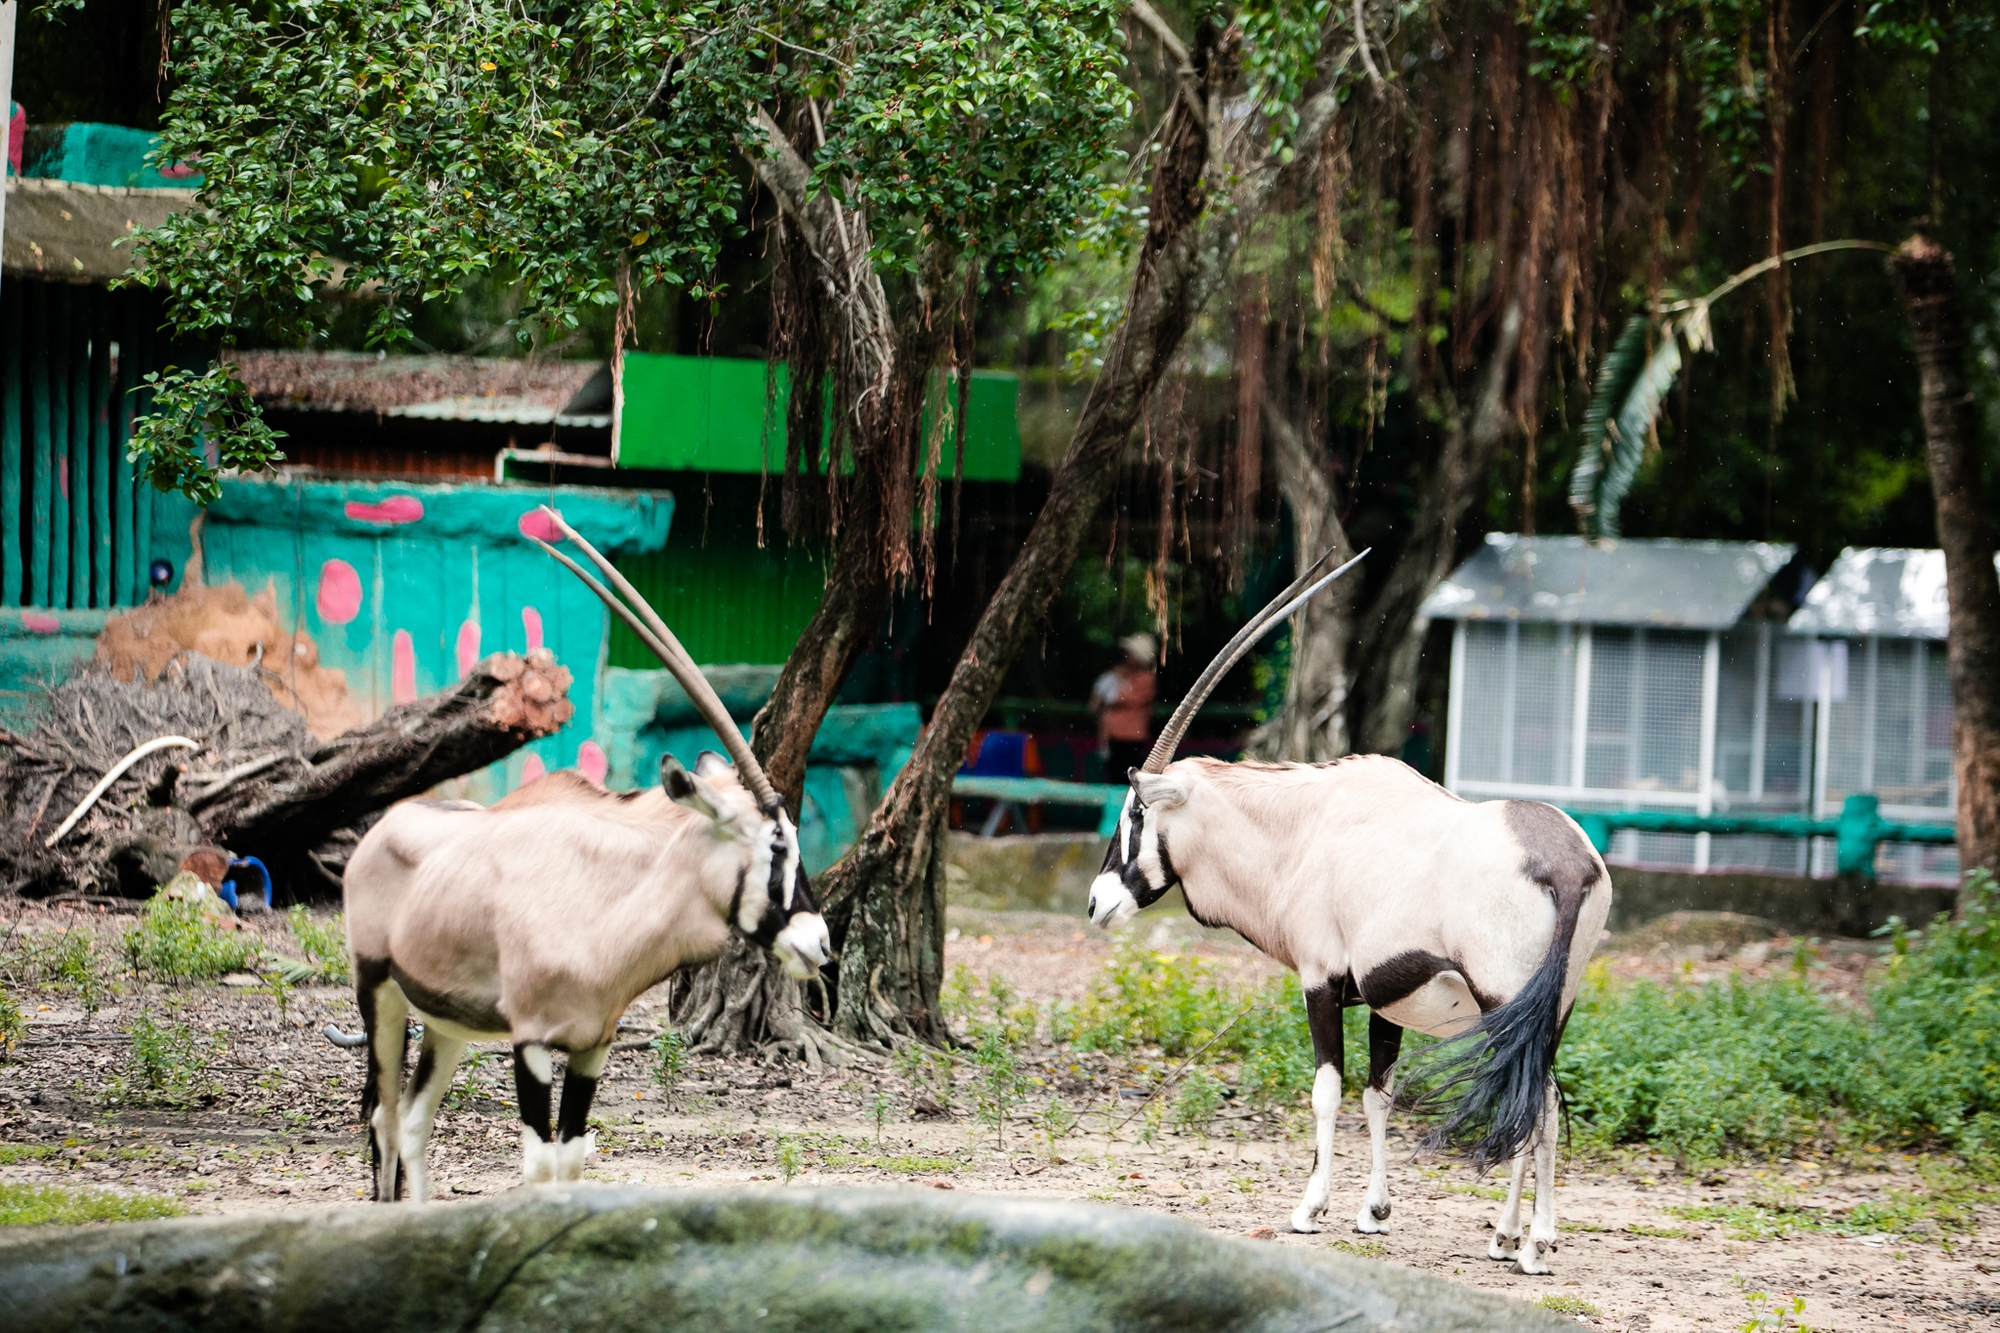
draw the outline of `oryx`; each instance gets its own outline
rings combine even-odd
[[[1226,763],[1200,758],[1169,763],[1178,740],[1216,682],[1257,639],[1354,561],[1311,585],[1316,565],[1240,631],[1201,677],[1167,724],[1144,764],[1129,772],[1130,791],[1101,872],[1090,889],[1089,913],[1099,926],[1120,923],[1179,884],[1197,921],[1230,928],[1300,976],[1315,1055],[1316,1163],[1290,1226],[1315,1233],[1329,1193],[1335,1115],[1342,1095],[1344,1008],[1369,1008],[1370,1073],[1361,1099],[1372,1142],[1372,1172],[1355,1224],[1359,1232],[1387,1232],[1386,1122],[1403,1028],[1462,1041],[1443,1086],[1453,1099],[1434,1141],[1467,1147],[1478,1165],[1512,1158],[1512,1181],[1488,1251],[1494,1260],[1516,1259],[1524,1272],[1545,1273],[1555,1244],[1554,1181],[1557,1094],[1552,1074],[1555,1051],[1590,953],[1609,914],[1613,889],[1603,863],[1575,821],[1552,806],[1530,801],[1464,801],[1389,756],[1352,756],[1324,764]],[[1524,1243],[1520,1204],[1528,1153],[1536,1163],[1535,1218]]]
[[[374,1156],[376,1199],[394,1200],[400,1164],[410,1199],[427,1200],[425,1153],[434,1116],[467,1042],[504,1039],[512,1044],[526,1180],[577,1179],[594,1148],[586,1117],[620,1017],[633,999],[677,970],[717,957],[733,930],[767,947],[794,977],[808,977],[829,958],[828,932],[801,863],[796,827],[720,701],[669,630],[605,558],[551,513],[555,528],[579,546],[633,605],[628,608],[571,560],[538,541],[582,579],[650,645],[730,750],[736,766],[705,753],[691,774],[671,758],[662,764],[662,789],[613,794],[570,772],[551,773],[488,808],[469,802],[410,800],[391,809],[360,843],[344,875],[346,917],[368,1062],[362,1102]],[[407,1017],[423,1022],[423,1041],[414,1076],[404,1085]],[[559,1113],[550,1123],[554,1051],[568,1053]]]

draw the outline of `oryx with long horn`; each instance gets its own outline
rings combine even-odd
[[[473,803],[414,799],[393,807],[363,838],[344,875],[346,917],[368,1062],[362,1102],[375,1162],[375,1198],[393,1201],[400,1177],[413,1200],[427,1199],[425,1155],[434,1116],[468,1041],[511,1042],[527,1181],[577,1179],[595,1147],[586,1118],[621,1015],[635,998],[676,971],[718,957],[733,930],[769,949],[795,978],[809,977],[830,958],[828,931],[802,865],[794,822],[715,692],[668,628],[613,565],[549,509],[554,529],[582,550],[619,595],[546,543],[536,542],[579,577],[658,655],[727,748],[736,765],[705,752],[691,774],[670,756],[662,765],[662,788],[613,794],[570,772],[550,773],[488,808]],[[404,1085],[407,1018],[423,1021],[422,1047],[413,1077]],[[550,1116],[554,1052],[567,1055],[558,1114]]]
[[[1131,782],[1118,829],[1090,892],[1089,913],[1099,926],[1120,923],[1179,884],[1191,914],[1205,925],[1230,927],[1300,976],[1315,1057],[1316,1164],[1290,1226],[1315,1233],[1329,1195],[1334,1126],[1343,1082],[1343,1010],[1369,1008],[1370,1071],[1361,1099],[1372,1143],[1372,1172],[1354,1225],[1361,1232],[1386,1232],[1390,1210],[1384,1140],[1395,1065],[1404,1028],[1453,1040],[1440,1067],[1442,1121],[1430,1141],[1467,1149],[1477,1165],[1512,1159],[1512,1179],[1488,1254],[1542,1274],[1556,1245],[1554,1178],[1558,1098],[1552,1074],[1555,1051],[1591,951],[1609,914],[1613,889],[1603,863],[1575,821],[1551,805],[1519,801],[1467,802],[1386,755],[1351,756],[1326,764],[1223,763],[1201,757],[1169,763],[1191,719],[1222,676],[1258,639],[1361,557],[1326,576],[1309,569],[1233,638],[1182,701]],[[1536,1162],[1535,1218],[1524,1239],[1519,1216],[1528,1155]]]

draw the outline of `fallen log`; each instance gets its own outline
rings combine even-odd
[[[179,654],[150,682],[141,671],[122,681],[104,667],[89,668],[51,691],[49,715],[26,737],[0,733],[0,892],[142,894],[172,876],[193,851],[219,845],[235,856],[257,855],[287,898],[322,897],[339,890],[338,874],[365,826],[388,805],[490,764],[570,720],[569,673],[545,649],[526,657],[496,653],[452,688],[403,706],[327,740],[313,737],[301,716],[274,699],[262,666],[234,667],[191,653]],[[163,737],[182,737],[195,747],[148,748]]]

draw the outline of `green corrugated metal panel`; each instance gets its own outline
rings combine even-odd
[[[675,526],[664,551],[618,558],[619,566],[699,663],[783,663],[817,607],[824,584],[824,567],[812,551],[777,539],[760,551],[748,534],[712,532],[703,546],[700,511],[691,505],[688,515]],[[613,624],[609,661],[614,666],[644,669],[660,665],[624,624]]]
[[[628,353],[624,358],[623,395],[616,435],[620,467],[746,473],[781,470],[784,456],[783,424],[787,391],[784,366],[777,367],[776,397],[767,410],[767,367],[762,361]],[[968,397],[968,422],[963,475],[970,480],[1016,481],[1020,477],[1021,447],[1015,413],[1018,385],[1012,374],[975,370]],[[947,476],[953,468],[949,442],[942,467]]]

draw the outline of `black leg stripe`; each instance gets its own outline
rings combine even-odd
[[[598,1079],[566,1071],[562,1096],[557,1131],[560,1142],[568,1142],[583,1137],[588,1128],[588,1118]]]
[[[545,1143],[552,1139],[550,1085],[537,1077],[525,1060],[525,1046],[515,1046],[514,1070],[517,1099],[522,1122]]]

